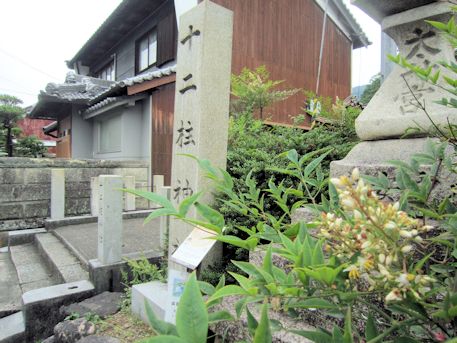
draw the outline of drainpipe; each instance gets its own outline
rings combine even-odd
[[[322,29],[321,42],[319,59],[318,68],[317,78],[316,87],[316,95],[318,94],[319,90],[320,82],[320,78],[322,63],[323,54],[325,39],[325,34],[327,23],[327,17],[329,1],[330,0],[326,0],[323,23]]]

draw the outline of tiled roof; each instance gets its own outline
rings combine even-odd
[[[74,74],[71,72],[67,74],[65,82],[61,84],[54,83],[50,83],[46,86],[45,90],[40,92],[40,98],[45,97],[49,98],[50,97],[65,101],[72,102],[76,101],[81,102],[87,102],[110,87],[114,82]]]
[[[44,117],[49,118],[56,117],[55,113],[49,116],[47,112],[57,111],[54,107],[51,111],[50,108],[51,104],[65,103],[70,104],[79,104],[89,106],[83,113],[90,113],[118,100],[125,94],[125,88],[130,86],[170,75],[176,72],[176,66],[175,64],[168,67],[149,72],[119,81],[108,81],[76,74],[73,72],[68,73],[65,82],[61,84],[54,83],[50,83],[46,86],[45,90],[40,92],[39,101],[28,113],[29,117],[40,118]]]
[[[112,103],[114,103],[122,99],[124,99],[127,97],[108,97],[103,100],[91,106],[84,111],[85,114],[87,114],[91,113],[108,105]]]
[[[171,65],[171,66],[153,71],[122,80],[112,84],[111,86],[91,99],[89,104],[92,105],[97,103],[105,98],[110,95],[115,93],[121,89],[127,87],[137,84],[140,84],[144,82],[149,81],[153,79],[164,77],[176,73],[176,64]]]

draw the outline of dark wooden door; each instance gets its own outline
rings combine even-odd
[[[171,182],[171,169],[172,157],[173,135],[174,98],[175,92],[175,83],[171,83],[160,87],[153,91],[152,96],[152,144],[151,165],[152,175],[164,175],[164,182],[166,186],[170,186]]]

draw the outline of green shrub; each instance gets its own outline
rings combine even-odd
[[[15,156],[20,157],[35,157],[33,158],[41,157],[47,152],[47,148],[43,144],[36,136],[32,135],[33,136],[28,136],[18,139],[18,140],[14,147],[15,152]]]

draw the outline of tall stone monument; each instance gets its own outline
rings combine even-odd
[[[233,12],[206,0],[181,16],[179,30],[176,81],[172,170],[172,180],[170,192],[170,198],[175,207],[186,198],[203,190],[206,194],[198,200],[203,203],[211,204],[212,198],[210,183],[194,159],[183,155],[191,155],[201,159],[208,159],[214,167],[225,168],[227,151],[229,104],[233,26]],[[132,290],[132,312],[146,320],[144,303],[147,302],[158,317],[171,323],[175,322],[177,307],[186,281],[191,271],[204,264],[209,264],[217,258],[218,249],[214,249],[215,241],[215,233],[194,227],[181,221],[171,218],[169,225],[168,268],[167,286],[159,282],[134,286]],[[199,214],[193,209],[188,212],[187,217],[197,219]]]
[[[343,160],[331,162],[331,176],[336,176],[349,173],[354,167],[358,167],[365,173],[371,173],[388,168],[387,160],[403,160],[408,161],[413,154],[424,151],[426,140],[433,126],[426,114],[418,105],[417,100],[424,104],[428,113],[437,125],[446,126],[448,121],[457,124],[457,110],[438,105],[434,102],[444,97],[449,97],[449,93],[418,78],[415,74],[396,65],[376,94],[356,121],[356,132],[362,140]],[[359,7],[381,24],[382,30],[394,40],[403,56],[411,63],[426,68],[431,66],[435,72],[438,68],[438,61],[455,61],[454,50],[444,36],[440,35],[437,30],[425,22],[425,20],[448,21],[451,16],[450,4],[442,1],[424,0],[381,1],[353,0],[352,3]],[[414,130],[416,138],[400,139],[410,129]],[[446,75],[446,71],[442,70],[442,75]]]
[[[208,181],[194,160],[182,154],[189,154],[201,159],[209,159],[214,167],[226,168],[226,162],[228,130],[233,24],[233,16],[232,12],[209,1],[204,1],[181,17],[178,44],[175,103],[171,191],[171,199],[176,206],[185,198],[203,190],[207,193],[200,201],[207,203],[211,203],[211,194]],[[175,246],[180,245],[192,230],[191,226],[180,221],[171,219],[169,237],[171,254]],[[187,216],[197,218],[194,209]]]

